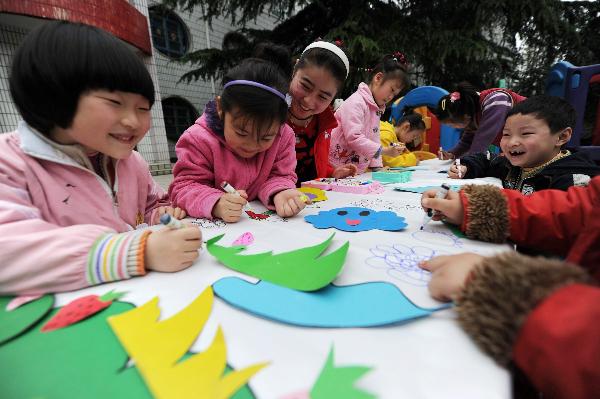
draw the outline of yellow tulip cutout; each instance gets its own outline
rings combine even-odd
[[[205,351],[181,360],[202,330],[209,316],[213,301],[213,288],[209,286],[192,303],[169,319],[158,321],[160,313],[157,296],[143,305],[124,313],[109,318],[108,322],[129,355],[132,359],[153,395],[157,398],[175,398],[222,399],[229,398],[257,372],[268,363],[257,364],[223,375],[226,367],[226,348],[223,333],[219,326],[215,337],[209,348]]]

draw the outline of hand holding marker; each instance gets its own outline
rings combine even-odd
[[[221,182],[221,188],[226,192],[230,194],[235,194],[241,197],[241,196],[237,190],[226,181]],[[248,202],[243,206],[243,210],[246,211],[254,212],[252,207],[250,206]]]
[[[442,199],[446,198],[447,195],[450,190],[450,186],[444,183],[443,183],[439,189],[438,190],[435,197],[437,199]],[[419,230],[423,230],[425,226],[432,218],[434,214],[434,213],[433,209],[428,209],[428,210],[423,220],[422,225]]]
[[[163,214],[160,218],[160,222],[164,225],[172,229],[179,229],[184,227],[184,224],[180,221],[174,217],[173,217],[169,214]]]
[[[456,166],[459,179],[462,179],[461,165],[460,158],[456,158],[455,163]]]

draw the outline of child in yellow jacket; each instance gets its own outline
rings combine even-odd
[[[395,157],[383,156],[383,165],[390,167],[414,166],[418,164],[418,158],[406,148],[406,144],[415,140],[418,136],[422,134],[425,129],[425,124],[420,114],[414,113],[409,113],[400,118],[395,126],[388,122],[380,122],[380,140],[383,147],[395,146],[399,146],[404,149],[402,154]]]

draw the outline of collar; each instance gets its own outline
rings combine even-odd
[[[65,145],[54,142],[30,126],[25,121],[20,121],[17,130],[20,140],[20,148],[27,154],[33,157],[71,166],[82,167],[94,171],[93,166],[90,161],[82,146],[77,144],[73,145]]]
[[[374,109],[377,112],[383,113],[385,110],[385,105],[380,107],[375,101],[371,90],[367,84],[363,82],[361,82],[358,87],[358,91],[362,97],[369,107]]]

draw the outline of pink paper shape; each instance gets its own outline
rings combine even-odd
[[[290,394],[284,396],[279,399],[310,399],[310,392],[308,391],[299,391],[301,392],[297,392]]]
[[[245,232],[232,243],[232,246],[242,245],[246,246],[251,244],[254,242],[254,238],[251,232]]]
[[[8,303],[6,307],[6,311],[11,311],[25,304],[35,300],[41,297],[43,295],[39,294],[41,295],[26,295],[17,297],[13,299]]]

